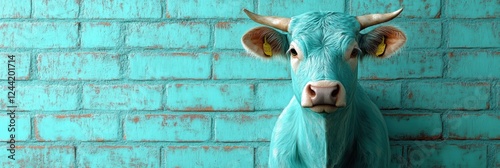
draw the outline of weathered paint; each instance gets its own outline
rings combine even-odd
[[[121,24],[114,22],[81,22],[81,48],[106,48],[115,47],[119,45],[121,39],[120,36],[121,32],[120,28]]]
[[[76,160],[78,167],[101,167],[104,165],[101,163],[106,163],[106,166],[113,167],[160,167],[160,151],[159,147],[143,146],[104,146],[85,145],[77,147],[76,155],[78,156]]]
[[[129,61],[129,65],[130,71],[129,78],[137,80],[153,80],[176,79],[207,79],[210,77],[211,71],[210,67],[212,58],[210,54],[204,53],[130,53],[128,57]],[[190,68],[186,69],[185,67],[181,66],[176,66],[180,64],[186,65],[190,64]]]
[[[169,110],[188,111],[250,111],[254,110],[253,101],[254,90],[253,85],[243,84],[190,84],[188,85],[176,84],[174,85],[168,85],[167,90],[168,94],[167,99],[167,105]],[[211,95],[213,97],[207,97],[207,95]]]
[[[442,139],[442,128],[441,115],[437,113],[408,113],[406,114],[403,112],[384,113],[384,118],[386,122],[388,129],[389,137],[392,139],[399,140],[412,139],[429,140]],[[414,126],[418,125],[418,127]]]
[[[37,56],[38,67],[37,68],[40,73],[39,78],[45,80],[58,80],[62,79],[69,80],[109,80],[118,79],[120,76],[119,54],[115,53],[97,52],[88,53],[82,52],[83,53],[42,53]],[[70,66],[64,66],[66,65],[72,65]]]
[[[1,152],[0,157],[5,158],[0,161],[0,165],[3,167],[11,167],[15,168],[32,167],[40,167],[41,165],[51,167],[74,167],[75,159],[75,149],[73,146],[69,146],[53,145],[49,146],[31,145],[21,145],[16,148],[16,160],[14,161],[7,159],[8,153],[6,152]],[[2,146],[3,150],[7,148],[6,146]]]
[[[178,141],[182,142],[205,141],[210,139],[210,135],[211,119],[205,115],[167,115],[157,115],[151,114],[149,115],[127,115],[123,122],[124,132],[123,139],[129,141]]]
[[[214,119],[215,128],[214,132],[216,141],[229,142],[252,141],[269,141],[271,136],[273,126],[276,121],[279,113],[275,111],[276,112],[270,112],[255,114],[232,114],[222,115]]]
[[[487,149],[485,145],[468,145],[446,144],[438,144],[436,145],[413,145],[409,146],[408,151],[408,158],[410,159],[409,166],[414,167],[486,167]]]
[[[35,136],[37,141],[114,141],[118,139],[118,133],[114,131],[118,128],[118,120],[114,114],[84,114],[82,115],[39,115],[35,116],[34,121]],[[61,127],[62,124],[65,127]]]
[[[33,111],[37,110],[44,111],[52,111],[56,110],[61,111],[76,110],[78,107],[78,87],[75,85],[25,85],[18,84],[16,87],[16,97],[15,101],[17,106],[18,106],[17,111]],[[8,100],[6,99],[0,99],[0,109],[7,110]],[[8,90],[7,85],[2,85],[3,90]]]
[[[462,140],[467,139],[478,139],[476,140],[485,139],[493,139],[500,140],[500,132],[488,128],[496,128],[500,127],[500,114],[493,112],[493,113],[481,114],[466,114],[468,113],[449,114],[445,116],[445,122],[447,127],[449,139],[458,139]]]
[[[0,64],[8,66],[9,54],[10,56],[15,55],[16,57],[16,61],[14,65],[16,69],[15,79],[18,80],[26,80],[30,78],[30,63],[31,65],[30,53],[26,52],[2,52],[4,53],[0,53]],[[7,79],[8,77],[8,70],[9,69],[5,68],[1,70],[0,71],[0,79]]]
[[[252,167],[254,158],[254,149],[252,148],[240,146],[203,146],[199,147],[195,146],[190,147],[186,146],[168,146],[168,148],[163,148],[162,152],[163,162],[163,166],[170,168],[173,167]]]
[[[78,17],[79,7],[79,0],[43,0],[38,1],[33,1],[32,6],[33,6],[32,10],[34,19],[35,18],[76,18]]]
[[[11,1],[7,0],[0,0],[0,6],[4,6],[4,10],[0,11],[0,18],[27,18],[30,16],[31,8],[31,1],[29,0],[22,0],[15,2],[17,3],[12,3]]]

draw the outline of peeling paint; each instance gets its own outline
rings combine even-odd
[[[228,22],[220,22],[216,24],[216,27],[219,28],[223,29],[227,29],[231,28],[231,24]]]

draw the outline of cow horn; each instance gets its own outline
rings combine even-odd
[[[357,16],[356,18],[360,24],[360,30],[361,30],[370,26],[385,22],[386,22],[393,19],[399,15],[403,10],[403,8],[399,8],[401,9],[395,11],[391,13],[377,14],[370,14],[361,16]]]
[[[250,18],[254,21],[261,24],[265,25],[270,26],[283,31],[286,32],[288,31],[288,26],[290,22],[290,18],[286,18],[273,16],[262,16],[251,12],[246,9],[244,9],[244,11],[248,16]]]

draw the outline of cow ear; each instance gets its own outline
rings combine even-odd
[[[371,31],[366,34],[362,34],[359,45],[362,51],[368,55],[375,56],[381,58],[388,58],[394,54],[405,44],[406,40],[406,36],[402,31],[397,28],[390,26],[380,26]]]
[[[242,36],[242,44],[247,51],[254,55],[262,58],[285,57],[285,53],[289,46],[286,33],[285,35],[271,28],[267,27],[258,27],[250,30]]]

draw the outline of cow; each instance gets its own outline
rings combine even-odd
[[[377,58],[388,58],[398,51],[406,43],[406,35],[398,28],[391,26],[379,26],[368,32],[364,33],[359,32],[365,28],[394,19],[402,12],[403,8],[393,12],[380,14],[371,14],[360,16],[352,16],[344,13],[330,12],[309,12],[289,18],[259,15],[244,9],[249,18],[256,22],[267,26],[253,28],[244,34],[241,40],[243,47],[252,55],[265,59],[280,59],[290,63],[293,96],[278,118],[271,136],[268,165],[272,167],[282,167],[286,168],[305,167],[317,168],[324,167],[373,167],[380,168],[389,166],[390,158],[390,149],[387,128],[381,112],[358,83],[358,61],[369,56]]]

